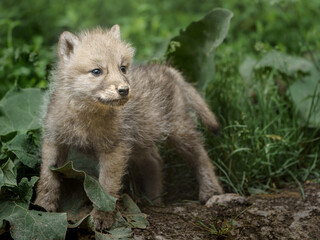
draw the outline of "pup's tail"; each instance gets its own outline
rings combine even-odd
[[[196,113],[202,120],[205,126],[212,132],[216,134],[219,133],[219,124],[215,116],[208,106],[196,90],[190,83],[186,82],[180,74],[177,78],[179,84],[182,89],[183,94],[188,104]]]
[[[185,82],[185,97],[188,103],[188,104],[196,113],[202,120],[205,126],[212,132],[216,134],[219,132],[219,124],[215,116],[208,106],[193,86],[192,87],[189,83]]]

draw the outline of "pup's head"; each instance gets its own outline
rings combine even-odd
[[[128,77],[130,64],[134,53],[133,47],[121,41],[120,32],[120,27],[115,25],[109,30],[105,30],[98,28],[88,31],[82,32],[77,36],[69,32],[63,32],[60,37],[58,47],[59,60],[58,69],[63,86],[71,97],[75,97],[83,101],[88,101],[111,106],[120,106],[124,104],[128,101],[130,94],[130,86]]]

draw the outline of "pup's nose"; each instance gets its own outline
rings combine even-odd
[[[118,88],[116,88],[116,92],[117,91],[119,95],[123,96],[123,97],[128,95],[129,91],[129,87],[127,86],[121,86]]]

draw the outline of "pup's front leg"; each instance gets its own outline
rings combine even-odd
[[[58,167],[62,165],[66,162],[68,153],[68,148],[63,145],[50,142],[46,139],[44,139],[42,145],[42,162],[41,166],[40,177],[37,187],[37,197],[34,203],[44,208],[48,211],[54,212],[58,210],[59,204],[60,190],[61,180],[58,174],[52,171],[51,171],[49,167],[54,166]]]
[[[117,198],[121,187],[121,181],[127,162],[127,149],[122,143],[115,148],[113,152],[109,153],[102,152],[98,153],[99,163],[99,182],[106,192],[107,191],[112,196]],[[107,212],[101,211],[94,209],[91,213],[94,219],[95,228],[98,230],[108,229],[113,225],[114,221],[114,212]]]

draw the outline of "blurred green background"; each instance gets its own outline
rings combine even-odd
[[[84,1],[70,0],[31,0],[27,1],[19,0],[1,0],[0,5],[0,97],[11,86],[16,83],[24,87],[29,86],[46,86],[46,80],[55,55],[55,47],[60,33],[65,30],[76,32],[81,30],[99,25],[103,27],[110,27],[114,24],[120,24],[123,38],[132,43],[136,50],[136,62],[143,62],[162,57],[170,39],[179,33],[179,29],[185,28],[190,22],[198,20],[211,10],[218,7],[230,9],[234,14],[227,40],[225,44],[236,54],[256,52],[256,48],[262,49],[275,47],[289,53],[302,54],[311,49],[319,49],[319,27],[317,19],[317,14],[320,8],[320,2],[316,0],[300,1],[290,1],[244,0],[240,1],[232,0],[193,0],[185,1],[129,0],[125,1],[97,0]],[[309,42],[307,47],[304,41]]]

